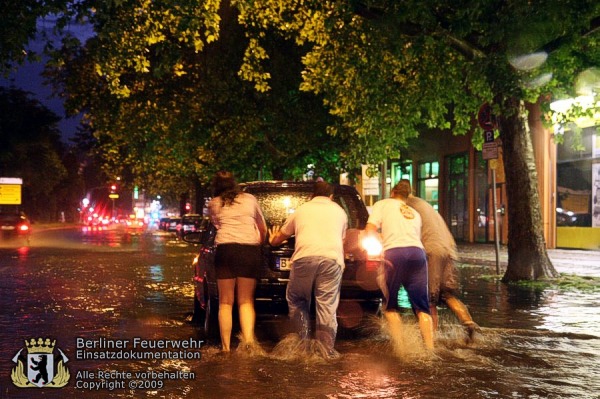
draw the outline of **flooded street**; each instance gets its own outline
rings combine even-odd
[[[375,317],[360,331],[353,333],[340,332],[336,346],[342,357],[328,362],[297,348],[294,338],[286,335],[285,316],[260,316],[255,329],[265,353],[237,351],[228,356],[221,354],[217,341],[206,339],[197,327],[189,323],[193,294],[191,262],[196,249],[164,235],[126,235],[118,231],[83,233],[79,231],[60,231],[32,241],[31,247],[0,246],[1,297],[0,302],[0,398],[338,398],[600,398],[600,293],[509,287],[484,276],[495,274],[492,267],[461,266],[462,298],[482,330],[473,344],[467,344],[461,327],[447,309],[440,309],[440,327],[434,356],[422,355],[420,338],[413,315],[405,314],[405,346],[397,350],[392,349],[381,321]],[[55,341],[54,358],[62,358],[69,373],[68,383],[62,388],[16,387],[11,376],[18,364],[17,354],[22,349],[21,360],[27,356],[26,340],[51,337]],[[120,353],[128,358],[80,358],[83,352],[94,355]],[[144,358],[145,354],[167,353],[178,355],[167,358]],[[57,365],[53,375],[65,376]]]

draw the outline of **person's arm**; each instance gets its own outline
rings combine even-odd
[[[256,200],[256,212],[255,216],[257,228],[259,232],[260,236],[260,243],[264,243],[265,240],[268,232],[266,222],[260,206]]]
[[[280,245],[288,239],[291,235],[284,234],[281,230],[280,226],[274,225],[269,231],[269,244],[273,246],[278,246]]]
[[[208,207],[208,211],[209,217],[212,223],[215,227],[216,229],[220,229],[220,224],[217,215],[220,209],[220,208],[217,202],[217,201],[221,199],[219,197],[215,197],[209,202]]]
[[[382,220],[381,202],[376,202],[373,206],[365,227],[364,231],[366,235],[378,235],[381,226]]]
[[[365,232],[369,235],[375,235],[378,233],[378,229],[376,225],[372,223],[367,223],[365,227]]]
[[[260,237],[260,242],[263,243],[264,243],[265,239],[266,239],[268,230],[267,229],[266,223],[264,219],[262,219],[262,223],[258,223],[257,226],[259,231]]]

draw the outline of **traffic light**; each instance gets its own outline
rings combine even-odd
[[[116,192],[118,188],[118,186],[114,183],[110,185],[110,192],[112,193],[116,193]]]

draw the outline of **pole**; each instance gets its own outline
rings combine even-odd
[[[493,205],[493,212],[494,228],[495,244],[496,266],[496,274],[499,275],[500,273],[500,266],[499,268],[500,262],[499,257],[500,253],[499,242],[499,232],[497,212],[497,205],[496,182],[496,169],[494,166],[492,169],[492,183]]]

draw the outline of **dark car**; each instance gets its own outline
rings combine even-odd
[[[0,237],[5,240],[13,240],[22,238],[29,244],[31,233],[31,223],[25,215],[17,213],[12,213],[0,213]]]
[[[178,232],[181,228],[181,217],[171,217],[167,223],[166,227],[166,231],[168,232],[172,232],[178,234]]]
[[[201,229],[205,227],[206,219],[202,215],[196,214],[185,214],[181,219],[181,226],[177,234],[181,237],[186,234],[193,232],[199,231]]]
[[[367,209],[356,190],[352,187],[344,185],[335,185],[334,200],[346,211],[349,221],[345,247],[345,267],[342,281],[340,306],[338,310],[339,325],[357,327],[365,320],[365,316],[374,314],[379,310],[382,296],[376,282],[377,271],[379,264],[378,260],[369,260],[366,251],[362,249],[358,243],[359,231],[365,228],[368,217]],[[193,262],[195,290],[193,320],[201,324],[207,334],[214,336],[218,334],[218,293],[214,267],[215,241],[216,229],[205,216],[205,224],[201,231],[183,236],[185,241],[200,244],[199,253]],[[290,259],[294,250],[294,236],[279,247],[263,246],[264,261],[256,287],[255,300],[257,313],[287,313],[286,290],[290,272]],[[311,198],[314,184],[310,182],[256,182],[240,184],[243,190],[254,195],[260,204],[269,227],[275,225],[281,225],[296,208]]]
[[[162,218],[160,218],[158,227],[159,227],[160,230],[167,231],[168,223],[169,225],[170,218],[166,217]]]

